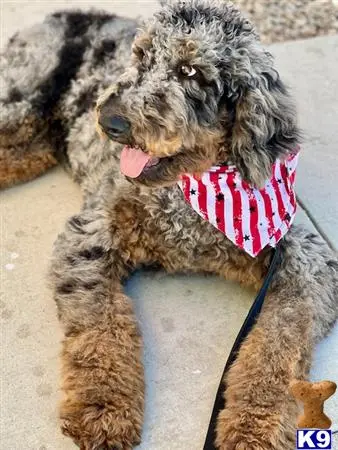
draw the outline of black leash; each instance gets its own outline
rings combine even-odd
[[[240,346],[251,330],[254,325],[263,305],[266,294],[278,265],[281,259],[281,252],[280,247],[278,244],[273,253],[268,271],[265,277],[263,284],[254,301],[234,343],[225,366],[217,392],[213,409],[209,425],[203,450],[215,450],[214,444],[216,436],[215,432],[218,414],[225,407],[225,401],[223,395],[226,388],[224,381],[225,375],[235,360]]]

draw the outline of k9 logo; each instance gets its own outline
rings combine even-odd
[[[305,429],[301,430],[297,430],[297,450],[309,449],[313,449],[317,450],[322,449],[327,449],[331,450],[332,437],[331,430],[314,430]]]

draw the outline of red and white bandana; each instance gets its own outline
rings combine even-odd
[[[273,166],[272,175],[261,190],[253,187],[242,179],[238,170],[234,165],[228,164],[213,166],[199,178],[185,173],[178,183],[183,192],[186,200],[198,214],[227,236],[233,243],[254,257],[264,248],[268,245],[274,247],[288,231],[294,219],[296,210],[296,199],[294,186],[298,156],[298,149],[285,160],[277,160]]]

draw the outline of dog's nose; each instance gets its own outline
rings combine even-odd
[[[109,116],[101,115],[99,119],[99,123],[106,133],[113,138],[117,138],[126,137],[130,134],[130,130],[131,126],[129,121],[125,118],[120,116]]]

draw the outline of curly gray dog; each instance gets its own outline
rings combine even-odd
[[[263,49],[251,24],[232,5],[201,0],[192,0],[167,5],[136,34],[136,22],[101,13],[62,12],[49,16],[44,23],[15,35],[10,41],[2,57],[2,113],[0,127],[0,181],[3,187],[32,178],[61,160],[84,191],[84,204],[80,213],[69,220],[56,242],[51,272],[58,313],[65,332],[62,354],[62,385],[65,396],[60,412],[63,430],[83,449],[129,449],[140,441],[144,406],[144,377],[142,363],[142,343],[130,301],[123,292],[122,282],[137,266],[158,264],[170,272],[209,272],[259,288],[269,265],[271,248],[266,248],[254,259],[237,247],[186,203],[177,182],[182,173],[202,173],[212,165],[231,160],[249,183],[259,186],[270,176],[273,163],[279,156],[287,156],[297,145],[298,133],[294,109],[285,87],[274,67],[271,55]],[[223,450],[293,450],[297,406],[289,391],[290,382],[307,377],[314,345],[329,332],[338,315],[338,262],[336,256],[318,236],[293,226],[281,243],[282,261],[266,299],[264,308],[252,332],[241,347],[238,356],[227,377],[226,406],[218,417],[216,447]],[[140,148],[153,159],[132,179],[122,176],[119,170],[120,153],[124,143]],[[131,46],[133,55],[128,69],[125,60]],[[93,105],[98,96],[97,113]]]

